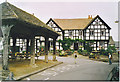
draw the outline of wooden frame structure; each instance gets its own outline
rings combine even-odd
[[[101,19],[99,15],[95,16],[97,17],[92,18],[92,16],[88,16],[88,18],[70,19],[54,19],[50,18],[50,19],[46,24],[52,28],[54,29],[52,30],[54,30],[61,34],[61,36],[59,36],[57,40],[60,39],[68,38],[75,39],[80,39],[88,41],[95,41],[93,42],[95,43],[90,46],[93,47],[93,50],[101,50],[99,49],[103,48],[107,49],[108,43],[109,43],[110,31],[111,28]],[[71,50],[72,49],[78,50],[74,47],[78,45],[79,46],[83,46],[86,44],[84,43],[85,44],[77,43],[79,44],[74,44],[71,46]],[[60,46],[61,46],[60,43],[57,43],[60,45],[55,45],[60,47],[58,48],[61,49]],[[84,46],[83,50],[85,48]]]
[[[12,46],[13,48],[12,53],[14,58],[15,54],[15,49],[18,41],[17,40],[17,39],[26,40],[25,43],[26,48],[26,52],[28,52],[28,47],[30,47],[31,57],[31,61],[30,65],[33,66],[35,66],[35,37],[37,36],[41,36],[45,37],[45,62],[48,62],[48,42],[49,38],[52,38],[53,40],[54,51],[53,52],[53,60],[56,60],[55,53],[56,51],[55,46],[56,40],[59,35],[58,33],[53,30],[48,26],[41,21],[33,15],[30,14],[22,10],[7,2],[3,2],[5,3],[0,4],[1,9],[0,12],[2,12],[2,17],[0,18],[0,22],[2,22],[2,25],[0,27],[0,37],[3,37],[3,53],[2,58],[3,56],[2,62],[2,66],[3,70],[7,71],[8,69],[9,71],[8,60],[8,55],[10,48],[10,39],[12,39],[12,44],[13,42]],[[20,44],[19,42],[18,44]]]

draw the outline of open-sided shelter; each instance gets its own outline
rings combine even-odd
[[[0,4],[0,12],[2,12],[0,16],[0,22],[2,23],[0,27],[0,37],[3,37],[3,60],[2,67],[3,65],[3,70],[9,70],[8,67],[8,58],[9,46],[9,42],[10,36],[13,40],[13,56],[15,51],[14,51],[16,44],[15,46],[16,42],[16,38],[24,39],[28,39],[27,40],[28,43],[30,40],[31,54],[31,64],[34,65],[35,63],[35,36],[43,36],[45,39],[45,51],[46,55],[45,58],[46,63],[48,59],[47,57],[48,53],[48,42],[49,38],[52,38],[53,40],[53,51],[54,57],[53,55],[54,61],[56,57],[55,56],[55,44],[56,40],[59,35],[58,33],[53,30],[48,26],[41,21],[33,15],[26,12],[22,10],[7,2],[3,2],[5,3]]]

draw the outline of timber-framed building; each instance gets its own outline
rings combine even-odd
[[[98,15],[96,17],[92,18],[93,17],[89,15],[88,18],[84,18],[70,19],[54,19],[50,18],[49,20],[46,24],[52,28],[56,31],[62,35],[58,37],[57,40],[61,39],[62,41],[65,38],[77,39],[81,39],[87,41],[94,41],[94,43],[90,45],[93,47],[93,50],[100,50],[102,48],[107,49],[109,41],[110,34],[110,30],[111,28],[102,20],[104,19],[100,19],[102,18]],[[82,43],[76,42],[78,43],[74,43],[71,47],[71,49],[78,50],[79,48],[79,46],[83,46],[86,44]],[[56,44],[56,45],[58,49],[62,49],[61,45],[58,41]]]

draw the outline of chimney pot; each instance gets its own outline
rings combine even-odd
[[[88,15],[88,19],[90,19],[90,15]]]
[[[92,14],[90,18],[92,19]]]

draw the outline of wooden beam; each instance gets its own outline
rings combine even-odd
[[[45,38],[45,62],[48,63],[48,39],[50,38],[46,37]]]
[[[31,54],[30,65],[33,67],[37,67],[37,65],[35,63],[35,38],[34,38],[32,39],[31,40]]]
[[[16,57],[15,56],[15,52],[16,48],[15,50],[16,46],[16,38],[13,38],[13,47],[12,51],[13,49],[12,54],[12,58],[15,59]]]
[[[53,61],[56,61],[56,39],[53,39]]]

